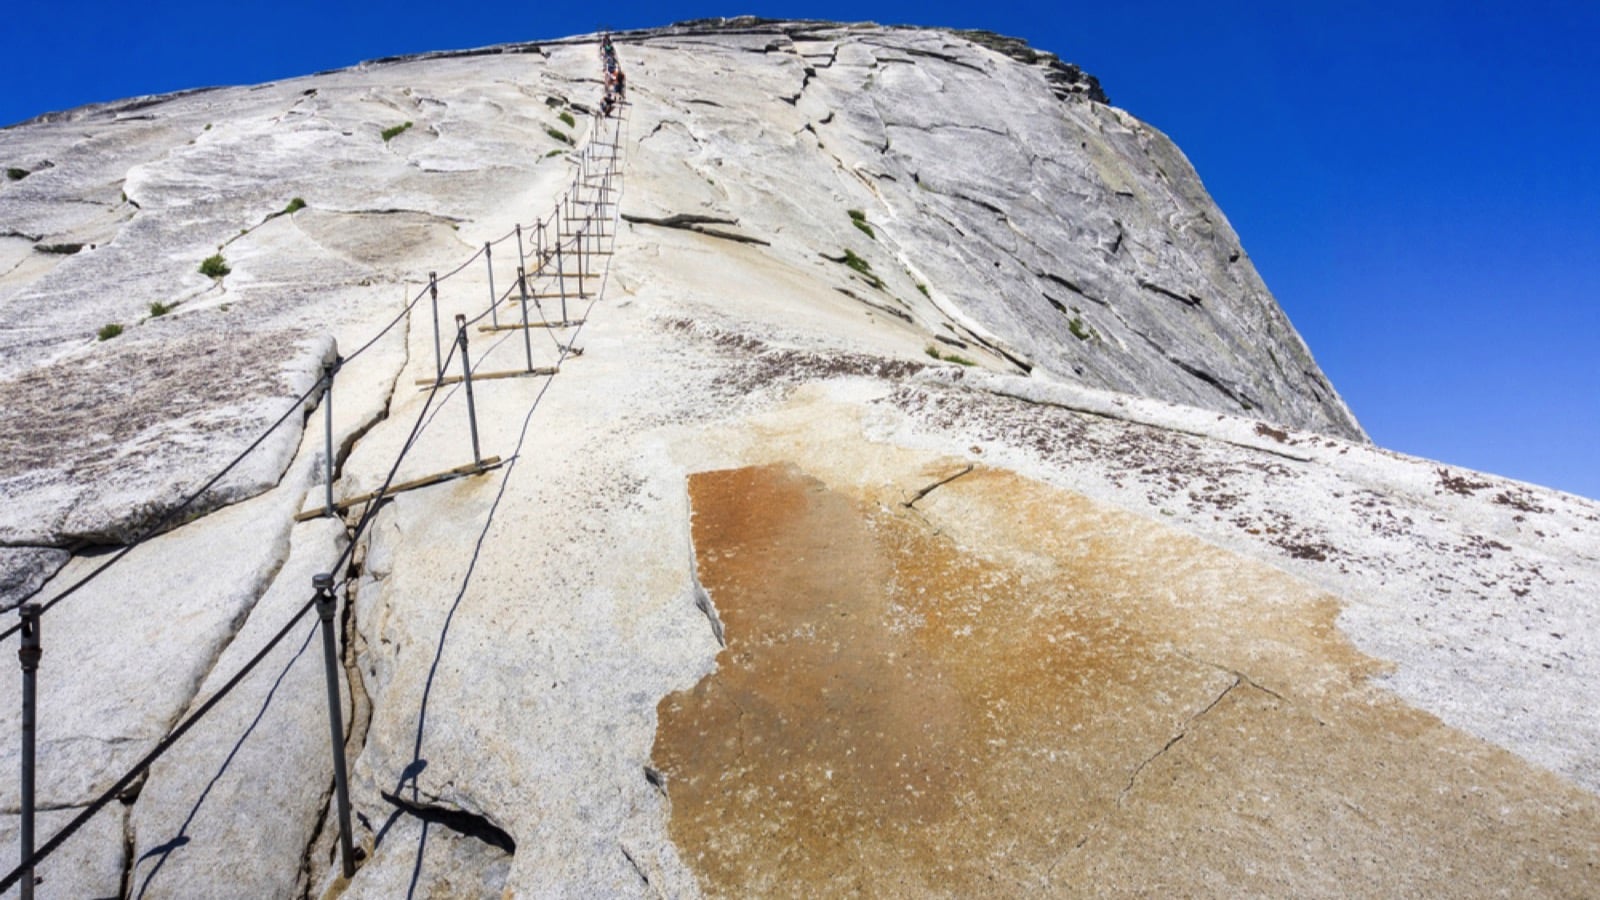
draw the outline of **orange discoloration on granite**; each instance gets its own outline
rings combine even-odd
[[[1460,884],[1428,875],[1463,867],[1486,885],[1537,885],[1560,892],[1598,879],[1594,798],[1393,700],[1364,681],[1380,667],[1351,648],[1335,626],[1338,603],[1292,578],[1150,522],[1000,471],[981,469],[937,489],[910,511],[891,499],[835,490],[789,465],[700,473],[689,480],[699,575],[725,623],[727,645],[712,676],[661,702],[654,759],[668,777],[672,838],[708,893],[727,896],[851,892],[904,896],[1085,892],[1092,889],[1287,893],[1332,891],[1344,880],[1361,891],[1434,890]],[[1405,833],[1414,868],[1401,880],[1381,864],[1398,850],[1391,829]],[[1489,866],[1472,847],[1486,840],[1516,851]],[[1435,789],[1452,771],[1479,787],[1464,792]]]

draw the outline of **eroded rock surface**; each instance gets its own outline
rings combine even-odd
[[[1076,896],[1096,885],[1185,895],[1453,892],[1461,871],[1472,871],[1474,892],[1582,893],[1600,874],[1600,844],[1591,836],[1600,811],[1597,798],[1395,700],[1365,683],[1376,662],[1357,654],[1334,626],[1337,601],[1286,575],[1127,514],[984,467],[950,481],[912,509],[892,496],[852,497],[788,465],[694,474],[690,481],[698,572],[727,630],[718,669],[694,688],[664,699],[655,753],[673,802],[671,829],[709,894],[867,891],[898,896],[1051,893]],[[1405,864],[1395,868],[1394,834],[1406,833]]]

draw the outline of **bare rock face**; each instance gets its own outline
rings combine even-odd
[[[889,896],[1589,894],[1600,880],[1600,725],[1589,700],[1600,673],[1600,508],[1593,501],[1374,449],[1270,296],[1181,152],[1068,62],[996,34],[739,18],[615,35],[629,90],[621,116],[597,120],[601,86],[593,37],[392,59],[291,81],[102,104],[0,131],[0,164],[29,171],[0,190],[0,605],[63,598],[44,615],[39,724],[42,840],[214,697],[218,705],[39,870],[41,896],[738,896],[860,892]],[[342,875],[320,638],[306,605],[313,575],[335,576],[339,702],[360,867]],[[20,791],[0,778],[0,839],[15,840]],[[18,679],[0,684],[0,721],[18,731]],[[430,386],[461,369],[460,314],[475,384]],[[388,482],[418,485],[373,507],[358,498]],[[277,633],[286,637],[224,697],[223,690]],[[110,547],[157,532],[97,577]],[[525,330],[516,270],[532,271]],[[543,251],[566,236],[558,277]]]
[[[695,34],[650,36],[637,53],[644,94],[664,106],[640,145],[674,157],[706,183],[681,186],[683,212],[713,211],[740,219],[744,232],[772,239],[778,249],[851,259],[847,290],[865,306],[916,321],[954,354],[989,351],[1022,372],[1037,366],[1061,379],[1223,411],[1358,440],[1364,435],[1269,294],[1185,157],[1165,136],[1122,111],[1092,100],[1098,85],[1074,93],[1054,87],[1064,73],[1050,57],[1017,54],[1016,45],[923,30],[858,31],[775,24],[709,41]]]

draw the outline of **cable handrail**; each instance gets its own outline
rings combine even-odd
[[[319,380],[290,404],[284,412],[243,450],[199,488],[192,492],[104,562],[66,589],[41,605],[41,612],[49,610],[112,567],[134,549],[161,534],[187,509],[271,436],[323,386],[323,380]],[[431,278],[387,324],[349,355],[338,358],[337,364],[342,367],[360,357],[409,316],[429,290],[463,271],[484,254],[480,246],[472,255],[444,275]],[[20,622],[0,631],[0,643],[22,630]],[[592,146],[595,127],[592,121],[585,136]],[[492,305],[488,310],[475,316],[469,324],[475,324],[493,310]],[[560,217],[560,201],[550,216],[552,224]],[[535,219],[530,227],[544,227],[545,218]],[[493,244],[517,234],[514,226],[511,231]],[[577,187],[576,180],[573,187],[562,194],[567,198]]]
[[[0,880],[0,892],[7,890],[47,858],[113,799],[118,797],[227,696],[279,645],[313,607],[347,589],[351,579],[348,575],[327,593],[322,592],[332,584],[330,575],[319,584],[318,592],[295,612],[275,634],[215,692],[159,741],[110,787],[89,803],[61,829]],[[240,454],[148,529],[102,564],[44,604],[27,604],[36,616],[59,603],[99,576],[137,547],[156,536],[181,513],[213,487],[309,401],[319,389],[331,390],[333,378],[339,367],[361,356],[408,316],[422,297],[436,293],[438,283],[462,271],[486,251],[481,249],[442,278],[434,277],[407,302],[400,313],[348,357],[339,358],[325,370],[324,376],[308,389]],[[436,377],[405,441],[397,453],[380,489],[364,502],[365,507],[329,572],[343,571],[393,487],[399,469],[433,419],[430,412],[444,384],[440,377],[454,358],[458,349],[465,350],[465,340],[452,343],[450,351],[439,360]],[[528,276],[524,265],[510,287],[498,296],[491,295],[489,309],[473,317],[472,322],[480,321],[513,295],[513,291],[526,290]],[[576,338],[609,282],[610,267],[608,262],[600,276],[600,286],[590,297],[584,313],[571,335]],[[596,239],[609,237],[611,249],[615,247],[616,225],[619,219],[622,178],[617,174],[616,200],[601,202],[612,207],[610,215],[613,226],[609,236],[602,231]],[[584,239],[592,222],[586,217],[584,226],[564,239],[557,239],[556,248],[564,247],[566,240],[571,240],[581,257]],[[567,202],[584,187],[593,187],[584,183],[584,172],[581,166],[572,186],[562,197]],[[584,154],[588,152],[595,142],[602,116],[596,115],[589,126]],[[608,192],[619,154],[611,154],[601,193]],[[527,425],[550,382],[538,392],[524,420],[523,435],[525,440]],[[573,342],[564,345],[556,340],[559,352],[556,369],[573,351]],[[324,634],[329,654],[333,652],[328,630],[329,606],[322,609]],[[551,215],[551,224],[560,236],[561,201]],[[336,734],[335,753],[340,755],[338,774],[343,778],[342,759],[343,749]],[[520,233],[520,224],[497,241],[486,242],[485,248]],[[22,629],[20,624],[0,633],[0,641]],[[337,692],[333,686],[335,677],[330,667],[330,703]],[[623,117],[619,111],[615,134],[620,136]],[[489,352],[503,344],[508,335],[492,343]],[[545,226],[544,219],[539,217],[532,226],[542,230]],[[30,794],[26,812],[31,822],[32,808]],[[444,403],[454,394],[454,389],[444,393]],[[470,411],[470,378],[463,381],[467,386]],[[480,367],[488,357],[487,352],[479,356]],[[493,271],[491,258],[489,273],[492,285]],[[520,439],[513,459],[520,454]],[[476,433],[474,424],[474,451],[476,455]],[[549,277],[559,279],[564,273],[558,273]],[[519,240],[519,260],[523,256]],[[347,875],[351,863],[346,859]]]

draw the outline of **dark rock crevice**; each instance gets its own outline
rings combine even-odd
[[[411,802],[395,794],[380,792],[381,797],[402,813],[410,815],[426,823],[438,824],[467,837],[473,838],[512,855],[516,853],[516,842],[508,832],[494,823],[486,816],[472,813],[453,807]]]
[[[935,490],[968,474],[974,470],[975,464],[969,463],[958,471],[921,488],[908,500],[903,502],[902,506],[908,509],[914,509],[916,503],[923,499]]]
[[[1140,288],[1162,295],[1191,307],[1198,307],[1203,305],[1203,299],[1192,293],[1180,293],[1149,280],[1141,278],[1137,282]],[[1120,247],[1120,237],[1118,244]]]
[[[649,878],[643,867],[625,844],[619,842],[619,847],[624,857],[644,886],[648,887],[652,885]]]
[[[644,224],[689,231],[736,242],[770,247],[770,242],[760,238],[705,226],[710,225],[738,225],[739,221],[734,219],[695,214],[676,214],[665,217],[652,217],[623,213],[621,217],[626,222],[637,224]]]

